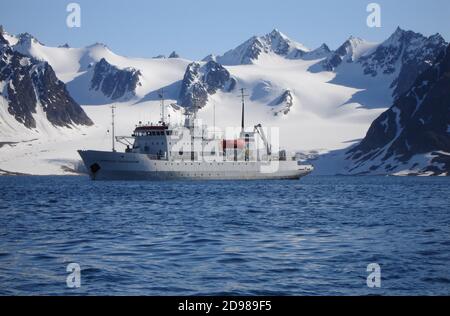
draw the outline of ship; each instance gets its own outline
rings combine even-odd
[[[275,180],[298,179],[311,173],[314,169],[312,165],[305,165],[296,159],[296,155],[283,150],[274,150],[261,123],[256,125],[251,130],[244,128],[245,106],[245,100],[244,89],[241,89],[242,107],[242,116],[240,133],[232,139],[228,139],[215,131],[211,133],[207,126],[202,124],[197,118],[198,107],[183,108],[184,124],[171,124],[166,122],[163,93],[160,93],[161,103],[161,119],[156,123],[137,124],[131,136],[115,136],[114,121],[114,106],[112,106],[112,151],[82,150],[78,151],[92,180]],[[116,150],[116,141],[125,146],[125,150],[121,152]]]

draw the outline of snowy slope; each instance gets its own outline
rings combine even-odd
[[[211,126],[215,117],[216,125],[223,129],[240,126],[240,101],[238,97],[238,88],[245,88],[247,93],[246,124],[249,128],[258,123],[280,129],[280,145],[290,150],[312,151],[339,150],[364,137],[372,121],[393,103],[391,82],[396,74],[373,76],[365,74],[360,63],[344,62],[332,71],[322,68],[334,53],[325,44],[312,51],[276,30],[262,37],[254,37],[237,48],[217,57],[211,56],[198,64],[202,67],[211,59],[221,63],[236,82],[233,89],[216,89],[209,95],[198,117]],[[192,61],[181,58],[142,59],[119,56],[102,44],[95,44],[84,48],[48,47],[29,36],[11,37],[11,42],[15,42],[15,49],[38,59],[47,61],[54,69],[59,79],[65,82],[71,95],[82,107],[96,125],[92,127],[81,127],[73,130],[48,128],[46,133],[37,135],[26,130],[5,141],[0,138],[0,169],[35,174],[61,174],[77,167],[79,160],[76,149],[107,149],[111,148],[110,127],[110,104],[116,104],[116,126],[118,135],[130,135],[137,122],[158,121],[160,114],[159,90],[163,89],[168,104],[178,102],[186,71]],[[119,70],[132,69],[140,72],[139,84],[131,97],[113,101],[102,93],[91,89],[94,67],[103,59]],[[380,45],[355,39],[348,54],[353,61],[371,55]],[[180,111],[168,106],[171,122],[181,122]],[[0,118],[14,125],[7,113],[0,109]]]
[[[210,55],[203,60],[208,61],[212,59],[223,65],[232,65],[253,64],[263,55],[272,53],[281,56],[291,59],[298,59],[310,51],[304,45],[292,40],[275,28],[272,32],[263,36],[254,36],[242,44],[220,56],[214,57]]]
[[[94,123],[89,119],[81,107],[73,99],[68,92],[64,83],[59,80],[50,65],[45,61],[37,60],[13,50],[10,45],[10,41],[0,33],[0,133],[1,139],[4,143],[9,139],[18,140],[25,139],[33,135],[38,137],[52,132],[58,133],[61,128],[71,129],[80,126],[90,126]]]
[[[136,100],[143,98],[151,92],[164,86],[169,86],[176,81],[181,79],[184,71],[190,61],[177,58],[163,59],[154,59],[132,58],[125,57],[114,54],[106,45],[97,43],[84,48],[48,47],[42,44],[35,39],[28,35],[21,35],[14,49],[22,53],[33,57],[39,60],[45,60],[50,64],[57,74],[59,79],[66,83],[72,95],[76,100],[80,99],[84,99],[89,92],[89,85],[92,78],[94,65],[103,59],[120,69],[133,68],[142,72],[141,85],[136,92]],[[97,95],[98,99],[91,98],[92,103],[82,102],[84,104],[95,104],[109,101],[100,95]]]

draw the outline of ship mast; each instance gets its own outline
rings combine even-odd
[[[164,95],[164,89],[161,89],[159,95],[159,96],[161,100],[161,124],[164,125],[165,125],[165,112]]]
[[[197,101],[198,103],[198,98],[195,96],[194,95],[192,107],[191,126],[191,161],[194,161],[195,159],[195,151],[194,153],[195,147],[195,121],[197,116],[198,106]]]
[[[241,129],[241,133],[244,133],[245,123],[245,97],[249,95],[245,95],[245,88],[241,88],[240,91],[241,91],[241,95],[239,97],[241,98],[242,104],[242,112]]]
[[[115,152],[116,152],[115,147],[115,116],[114,109],[115,111],[115,107],[114,103],[111,107],[112,113],[112,145],[112,151]]]
[[[214,127],[213,131],[214,139],[216,139],[216,105],[214,101],[213,106],[213,129]]]

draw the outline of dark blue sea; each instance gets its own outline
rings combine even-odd
[[[308,177],[298,181],[207,182],[92,182],[84,177],[0,177],[0,294],[5,295],[418,295],[450,295],[450,178],[346,177]],[[66,283],[68,263],[77,263],[81,269],[81,283],[79,288],[69,288]],[[367,287],[367,266],[372,263],[379,264],[381,287],[371,288]]]

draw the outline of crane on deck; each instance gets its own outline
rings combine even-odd
[[[269,156],[271,156],[272,152],[271,145],[268,141],[261,124],[258,124],[254,126],[254,132],[257,132],[260,136],[263,141],[264,145],[266,149],[268,157]]]

